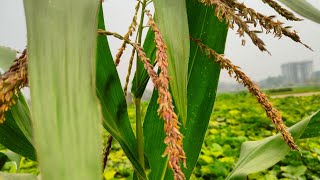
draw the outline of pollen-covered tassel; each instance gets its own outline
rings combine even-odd
[[[4,73],[0,78],[0,124],[4,122],[5,120],[5,113],[9,110],[11,106],[15,104],[14,95],[15,97],[20,89],[28,84],[27,71],[27,59],[26,50],[24,50],[21,56],[14,61],[14,63],[7,72]]]
[[[290,38],[294,41],[299,43],[303,45],[308,49],[312,50],[309,46],[303,43],[297,33],[288,26],[284,27],[282,22],[278,20],[274,20],[275,16],[267,16],[255,11],[254,9],[247,7],[244,3],[240,3],[236,1],[232,0],[197,0],[207,6],[215,7],[215,14],[218,18],[221,21],[225,20],[229,25],[230,29],[234,29],[235,23],[238,27],[237,32],[241,38],[246,34],[247,34],[255,45],[262,51],[270,52],[266,48],[264,41],[256,34],[265,31],[267,34],[271,32],[277,37],[280,38],[284,35]],[[290,12],[281,7],[280,5],[270,0],[263,0],[267,3],[285,16],[291,18],[295,19],[293,14],[290,15]],[[261,31],[251,30],[252,25],[255,27],[258,23],[261,27]],[[295,20],[300,20],[299,18]]]
[[[148,23],[151,27],[155,34],[155,40],[157,50],[156,55],[156,61],[160,70],[159,78],[157,83],[158,85],[158,92],[159,96],[158,101],[159,107],[158,111],[158,115],[164,120],[164,129],[166,136],[164,142],[167,146],[163,156],[169,155],[169,167],[173,170],[174,174],[174,179],[179,180],[186,179],[182,171],[180,166],[180,162],[183,162],[186,168],[186,158],[185,153],[183,149],[183,136],[180,132],[179,127],[180,123],[177,116],[174,111],[174,107],[172,101],[172,97],[169,91],[169,78],[167,69],[168,65],[168,60],[166,52],[166,46],[163,39],[161,34],[149,11],[145,11],[149,18],[149,22]]]
[[[175,180],[181,180],[186,179],[182,171],[180,166],[180,162],[184,162],[183,163],[186,168],[186,158],[182,143],[183,137],[179,130],[179,124],[178,118],[174,111],[174,108],[171,95],[168,89],[169,87],[169,78],[167,70],[168,64],[166,51],[166,47],[159,31],[156,27],[152,19],[149,23],[155,32],[155,39],[157,51],[156,54],[156,59],[159,69],[161,70],[159,76],[157,74],[153,69],[154,68],[149,59],[146,55],[142,47],[138,43],[132,42],[128,39],[116,33],[102,30],[98,29],[98,33],[102,35],[111,35],[115,37],[125,41],[129,44],[133,46],[144,65],[144,69],[145,68],[159,94],[158,102],[159,106],[158,113],[161,118],[164,119],[164,124],[166,137],[164,141],[167,146],[163,156],[169,155],[169,167],[173,169]]]
[[[275,126],[278,131],[282,134],[282,136],[286,143],[291,149],[299,151],[298,147],[295,143],[293,138],[287,128],[285,124],[283,124],[282,118],[280,112],[275,108],[272,105],[268,99],[266,94],[262,92],[262,91],[245,73],[241,71],[239,67],[233,64],[232,63],[229,59],[224,58],[223,55],[219,54],[215,51],[204,44],[199,40],[197,39],[193,39],[205,53],[206,53],[208,57],[215,58],[215,62],[219,63],[220,67],[223,69],[227,70],[231,78],[234,73],[234,77],[239,83],[244,85],[252,95],[256,97],[257,100],[265,111],[266,111],[266,115],[268,116]]]

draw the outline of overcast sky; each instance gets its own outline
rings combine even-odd
[[[284,63],[289,62],[308,60],[313,60],[315,70],[320,70],[320,25],[308,20],[300,22],[288,22],[284,19],[278,16],[281,20],[285,21],[287,25],[293,26],[300,36],[303,42],[311,46],[315,50],[313,52],[285,37],[281,38],[280,40],[276,39],[271,35],[265,35],[261,34],[260,36],[265,42],[269,51],[271,52],[272,56],[266,53],[261,52],[247,39],[246,47],[241,46],[241,39],[238,38],[235,31],[229,31],[226,47],[225,56],[232,60],[234,64],[238,65],[253,79],[257,81],[269,76],[276,76],[281,74],[280,65]],[[22,0],[1,0],[0,11],[0,45],[10,47],[21,50],[26,46],[26,27]],[[110,31],[116,31],[123,35],[127,31],[127,27],[131,22],[131,18],[134,12],[135,0],[105,0],[104,5],[106,24]],[[260,1],[256,0],[245,0],[246,5],[268,15],[277,15],[274,11]],[[123,57],[119,69],[121,81],[123,82],[125,78],[127,70],[127,64],[129,57],[129,48],[127,52]],[[112,54],[116,53],[122,42],[113,38],[109,38]],[[221,78],[222,81],[233,82],[226,73],[222,73]],[[308,0],[314,5],[320,9],[320,0]]]

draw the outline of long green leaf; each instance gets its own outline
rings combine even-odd
[[[241,151],[239,159],[237,165],[227,178],[228,179],[246,179],[247,175],[253,173],[266,169],[270,167],[278,162],[290,152],[290,148],[287,145],[283,140],[280,134],[279,134],[257,141],[252,141],[244,142],[241,147]],[[320,110],[316,114],[299,122],[293,126],[289,128],[289,130],[295,140],[298,140],[299,138],[307,128],[309,122],[315,121],[320,122]]]
[[[135,98],[140,98],[142,97],[145,90],[150,77],[148,76],[147,72],[144,68],[144,64],[140,61],[138,63],[140,67],[140,70],[138,75],[140,80],[139,81],[140,84],[137,86],[136,82],[136,78],[137,74],[136,73],[132,82],[132,88],[131,90]],[[143,45],[143,50],[144,48],[147,57],[149,57],[152,64],[155,64],[156,53],[156,49],[154,39],[154,33],[150,28],[147,34]]]
[[[186,128],[182,128],[182,131],[185,137],[184,140],[184,147],[187,157],[187,169],[183,169],[187,179],[190,177],[199,155],[209,121],[215,99],[220,71],[219,65],[214,63],[212,59],[208,59],[206,55],[203,54],[195,43],[191,42],[191,48],[190,53],[189,66],[188,101],[188,120],[186,124]],[[152,98],[148,107],[144,123],[144,127],[146,146],[145,150],[151,167],[150,179],[173,179],[171,170],[168,170],[167,165],[167,159],[161,157],[165,148],[163,141],[165,137],[163,130],[163,122],[158,118],[157,111],[157,92],[154,91]],[[206,7],[196,1],[187,1],[188,18],[190,35],[194,38],[199,38],[210,47],[214,49],[219,53],[223,53],[225,45],[227,33],[227,25],[219,21],[214,15],[214,10],[209,7]]]
[[[5,72],[8,68],[9,69],[10,66],[13,62],[16,56],[16,51],[12,49],[6,47],[0,46],[0,69],[4,70]]]
[[[15,106],[12,106],[10,111],[6,112],[5,116],[6,118],[5,122],[2,124],[0,124],[0,143],[12,151],[22,155],[30,159],[35,160],[35,151],[33,146],[26,136],[24,134],[17,124],[13,117],[13,112],[14,110],[17,114],[17,105],[13,105]],[[17,103],[20,103],[20,100],[18,98]]]
[[[320,135],[320,118],[316,118],[318,117],[316,116],[312,118],[311,117],[310,123],[309,121],[308,125],[303,133],[300,138],[301,139],[308,138],[319,137]],[[320,116],[320,113],[316,114],[319,116]]]
[[[32,128],[30,111],[26,101],[22,93],[20,91],[18,99],[16,102],[16,103],[10,110],[12,114],[14,120],[24,135],[32,145]]]
[[[162,34],[164,40],[167,47],[168,61],[168,72],[171,77],[170,86],[171,92],[177,108],[179,112],[178,114],[184,125],[187,119],[187,83],[188,63],[190,52],[190,46],[187,15],[186,2],[185,0],[154,0],[155,14],[157,14],[155,20]]]
[[[68,1],[60,0],[25,0],[24,5],[26,14],[27,26],[29,75],[32,106],[32,117],[34,138],[37,151],[37,159],[40,165],[41,177],[46,180],[77,180],[100,179],[102,175],[101,128],[99,105],[95,91],[95,62],[97,27],[97,16],[99,0],[72,0]]]
[[[96,65],[97,67],[96,76],[97,94],[100,100],[101,105],[102,109],[102,113],[104,118],[103,125],[107,130],[120,144],[122,148],[133,165],[141,177],[146,178],[146,175],[141,165],[139,164],[138,157],[136,141],[129,119],[127,110],[127,106],[123,91],[122,90],[120,82],[112,56],[108,44],[107,37],[103,36],[98,36],[97,60]],[[102,7],[101,9],[100,7],[98,29],[105,29]]]
[[[316,8],[308,2],[305,0],[279,0],[280,2],[284,4],[291,9],[302,16],[311,20],[317,23],[320,23],[320,10]]]
[[[144,133],[145,149],[145,153],[149,161],[149,163],[151,171],[149,175],[149,179],[154,180],[154,179],[158,179],[162,180],[164,177],[167,170],[167,158],[163,158],[162,155],[163,154],[166,147],[163,141],[165,140],[164,127],[163,120],[158,117],[157,109],[159,108],[158,103],[157,105],[158,94],[157,90],[154,90],[148,107],[146,113],[143,126]]]
[[[215,100],[220,72],[220,67],[213,59],[209,59],[199,48],[194,42],[191,42],[191,54],[189,62],[188,102],[188,120],[186,128],[181,129],[184,135],[184,148],[187,155],[187,169],[184,169],[184,173],[188,179],[190,177],[198,159],[207,129]],[[227,24],[218,20],[216,16],[214,16],[214,9],[204,6],[196,1],[189,0],[187,4],[188,10],[188,18],[190,35],[194,38],[198,38],[202,40],[202,42],[206,44],[220,54],[224,54],[228,28]]]

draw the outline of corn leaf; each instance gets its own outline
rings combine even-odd
[[[178,114],[184,125],[187,119],[187,85],[188,63],[190,52],[190,46],[187,15],[186,4],[186,0],[154,0],[155,14],[157,14],[155,20],[162,34],[164,40],[167,47],[168,61],[168,72],[171,77],[170,86],[171,92],[177,108],[179,112]]]
[[[18,100],[16,100],[16,104],[10,109],[13,118],[16,123],[21,131],[31,144],[33,143],[32,140],[32,126],[30,114],[30,111],[26,101],[22,93],[20,91],[18,98]]]
[[[36,159],[35,155],[35,151],[33,146],[26,136],[24,134],[20,128],[17,124],[13,116],[13,113],[20,113],[17,108],[17,104],[18,104],[22,102],[18,99],[16,105],[15,105],[11,107],[10,111],[6,112],[5,116],[6,118],[5,122],[2,124],[0,124],[0,143],[10,150],[30,159],[34,160]]]
[[[240,156],[236,166],[227,178],[228,179],[246,179],[248,174],[254,173],[268,168],[272,166],[278,162],[283,158],[290,152],[290,148],[287,145],[283,140],[280,134],[279,134],[257,141],[250,141],[242,143],[241,149]],[[309,121],[311,126],[314,124],[311,122],[318,122],[319,124],[320,118],[320,110],[317,113],[299,122],[293,126],[289,128],[289,130],[295,140],[298,140],[300,136],[304,133],[305,130],[308,130],[307,126],[309,126]]]
[[[188,120],[186,128],[182,128],[182,132],[185,136],[184,141],[184,148],[187,155],[187,169],[184,169],[184,173],[188,179],[190,177],[198,159],[209,122],[216,96],[220,72],[220,66],[211,59],[206,56],[192,40],[191,45],[191,54],[189,62],[188,95]],[[188,12],[188,17],[190,36],[200,39],[211,48],[220,54],[224,54],[225,45],[227,36],[228,28],[227,24],[218,20],[214,15],[214,9],[205,6],[193,0],[187,2]]]
[[[8,70],[10,66],[13,62],[16,56],[16,51],[12,49],[6,47],[0,46],[0,69],[4,70],[4,71]]]
[[[72,0],[68,1],[60,0],[25,0],[24,2],[27,24],[29,77],[32,105],[32,120],[34,131],[34,139],[37,151],[37,159],[40,165],[41,177],[46,180],[78,180],[101,179],[102,175],[101,128],[99,105],[95,91],[95,63],[97,27],[97,17],[99,0]]]
[[[207,128],[215,99],[220,71],[219,65],[213,62],[213,59],[208,59],[206,55],[204,55],[195,43],[191,40],[190,48],[189,71],[188,75],[189,79],[188,86],[188,120],[185,128],[180,128],[184,136],[184,148],[187,158],[187,169],[183,169],[187,179],[189,179],[198,158]],[[151,168],[150,179],[173,179],[172,172],[167,167],[167,159],[161,157],[165,148],[163,141],[165,137],[163,129],[163,122],[158,118],[157,111],[158,107],[157,102],[157,93],[155,89],[148,107],[144,123],[145,141],[145,149]],[[187,1],[188,19],[190,35],[194,38],[199,38],[210,47],[214,49],[219,53],[223,53],[225,45],[227,33],[227,25],[224,23],[219,21],[214,15],[214,10],[209,7],[206,7],[196,1]]]
[[[291,9],[300,15],[304,17],[317,23],[320,23],[320,10],[316,8],[311,4],[305,0],[279,0],[280,2],[284,4]]]
[[[320,135],[320,118],[317,117],[317,115],[320,116],[320,113],[316,113],[318,114],[316,115],[312,118],[311,119],[302,135],[301,135],[300,139],[309,138],[319,137]]]
[[[99,97],[102,109],[102,113],[104,118],[103,123],[104,126],[107,130],[120,144],[122,148],[138,173],[142,177],[147,178],[141,164],[139,164],[138,157],[136,141],[133,131],[131,127],[128,115],[126,101],[121,86],[120,82],[112,56],[108,44],[107,37],[103,36],[98,36],[97,60],[96,65],[97,69],[96,74],[97,96]],[[98,29],[105,29],[103,14],[102,8],[100,8],[99,16]]]
[[[142,97],[147,85],[150,78],[147,73],[147,72],[144,68],[144,64],[140,61],[138,61],[138,65],[140,66],[140,70],[138,75],[139,77],[139,83],[137,86],[136,81],[137,75],[136,73],[132,82],[132,87],[131,91],[136,98],[140,98]],[[152,64],[155,64],[156,52],[155,44],[154,39],[154,33],[150,28],[147,34],[143,45],[143,50],[144,48],[147,57],[149,57]]]

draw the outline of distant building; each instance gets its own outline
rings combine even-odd
[[[304,61],[300,62],[296,62],[284,64],[281,65],[282,75],[285,83],[288,84],[303,84],[305,83],[312,78],[313,70],[313,61]]]

